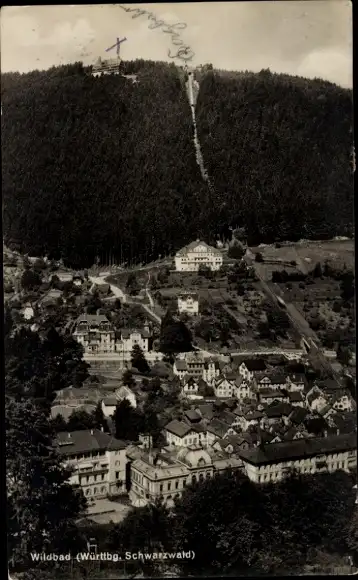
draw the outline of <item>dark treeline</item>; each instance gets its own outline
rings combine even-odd
[[[201,233],[201,224],[205,224],[205,216],[200,211],[206,192],[195,158],[190,110],[184,86],[174,65],[140,62],[127,67],[125,72],[139,72],[138,82],[134,83],[116,75],[97,78],[90,76],[80,63],[21,75],[17,73],[2,75],[2,95],[3,215],[5,239],[9,246],[37,255],[45,253],[54,257],[62,256],[68,265],[90,266],[98,255],[104,262],[110,251],[116,262],[149,260],[176,250]]]
[[[241,73],[224,75],[208,72],[200,77],[201,85],[196,108],[198,133],[206,166],[216,190],[216,213],[223,220],[231,216],[232,221],[246,226],[250,245],[260,242],[271,243],[276,240],[323,239],[339,235],[351,235],[353,231],[352,108],[352,92],[328,82],[274,74],[267,70],[259,73]]]
[[[2,75],[3,222],[5,243],[28,254],[63,258],[66,264],[76,267],[89,267],[98,256],[102,263],[147,261],[171,253],[199,236],[211,243],[217,234],[227,234],[229,226],[245,226],[251,243],[270,242],[276,239],[321,238],[353,232],[352,174],[350,165],[352,104],[350,92],[323,81],[311,81],[263,72],[258,74],[242,74],[236,80],[222,78],[209,71],[203,74],[197,108],[198,126],[204,157],[216,188],[212,195],[202,181],[195,157],[190,109],[183,81],[183,71],[170,64],[139,60],[123,65],[123,72],[139,75],[136,84],[118,75],[93,78],[81,63],[23,74],[11,73]]]

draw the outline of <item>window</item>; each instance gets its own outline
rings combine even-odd
[[[116,471],[115,474],[115,478],[118,479],[119,477],[119,471]]]
[[[98,491],[97,487],[95,487],[94,490],[94,495],[96,495]]]
[[[171,482],[168,482],[167,488],[169,492],[171,489]]]
[[[106,488],[107,487],[103,486],[101,488],[101,493],[105,493],[106,492]]]
[[[87,496],[91,494],[91,489],[89,488],[87,488],[85,494]]]
[[[160,492],[164,491],[163,490],[163,484],[160,484]]]
[[[176,481],[175,484],[175,488],[178,489],[179,485],[179,481]]]

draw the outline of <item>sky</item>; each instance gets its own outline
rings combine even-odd
[[[56,6],[6,6],[1,8],[1,72],[40,70],[81,60],[86,65],[92,64],[99,58],[115,57],[115,49],[107,53],[106,49],[116,43],[117,37],[127,39],[121,46],[121,56],[125,61],[140,58],[171,61],[167,52],[177,53],[178,47],[173,46],[171,35],[164,32],[165,26],[181,23],[180,38],[193,55],[191,67],[211,62],[214,67],[229,70],[250,70],[255,72],[268,68],[272,71],[313,78],[318,77],[348,88],[352,88],[352,4],[350,0],[282,0],[261,2],[229,2],[122,4],[129,9],[139,8],[153,14],[162,25],[152,29],[154,20],[148,19],[148,14],[137,15],[133,12],[126,12],[118,4],[104,5],[99,4]],[[174,59],[175,64],[183,64],[180,60]]]

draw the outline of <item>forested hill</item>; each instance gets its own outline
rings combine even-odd
[[[197,108],[198,131],[206,164],[215,189],[213,198],[202,180],[195,158],[192,121],[182,71],[171,64],[140,61],[125,64],[126,72],[139,74],[136,83],[116,75],[94,78],[79,64],[22,74],[2,74],[2,121],[3,209],[4,239],[9,246],[34,255],[62,256],[68,264],[81,267],[90,266],[98,254],[104,262],[110,251],[117,261],[146,261],[176,250],[198,236],[212,242],[216,235],[231,226],[246,226],[251,243],[305,237],[317,238],[350,233],[353,213],[353,194],[350,155],[352,141],[351,126],[351,93],[328,83],[272,75],[268,73],[242,74],[236,78],[225,78],[209,71],[202,75]]]
[[[117,260],[148,260],[181,247],[204,232],[206,215],[200,212],[207,195],[195,157],[190,109],[185,90],[184,79],[174,65],[137,61],[127,72],[138,72],[137,83],[119,76],[91,77],[80,64],[24,74],[2,74],[2,111],[3,215],[5,243],[33,255],[49,254],[55,256],[61,254],[71,265],[90,266],[98,255],[104,260],[110,250]]]
[[[252,73],[208,72],[198,75],[200,90],[196,107],[198,134],[207,169],[217,192],[217,216],[225,202],[224,211],[234,222],[245,224],[252,243],[289,239],[294,241],[303,238],[322,238],[353,234],[352,105],[352,93],[328,82],[274,74],[266,69],[257,74]]]

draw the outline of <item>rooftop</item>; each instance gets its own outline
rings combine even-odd
[[[264,360],[262,359],[246,359],[240,364],[244,364],[248,370],[248,371],[252,372],[257,371],[262,371],[266,370],[266,364]]]
[[[221,257],[222,253],[217,249],[213,247],[208,245],[206,242],[198,240],[197,240],[190,243],[186,246],[179,250],[176,254],[177,257],[183,256],[189,253],[190,252],[195,251],[197,247],[201,246],[205,247],[206,251],[209,252],[213,253]]]
[[[273,463],[323,454],[340,452],[357,449],[356,433],[351,434],[333,435],[326,437],[321,437],[305,439],[300,439],[293,441],[287,441],[266,445],[253,449],[239,451],[239,455],[247,462],[256,465]]]
[[[75,455],[93,451],[119,450],[126,448],[127,443],[121,440],[117,440],[112,436],[97,429],[85,430],[69,432],[62,432],[57,435],[55,442],[59,452],[62,455]]]

